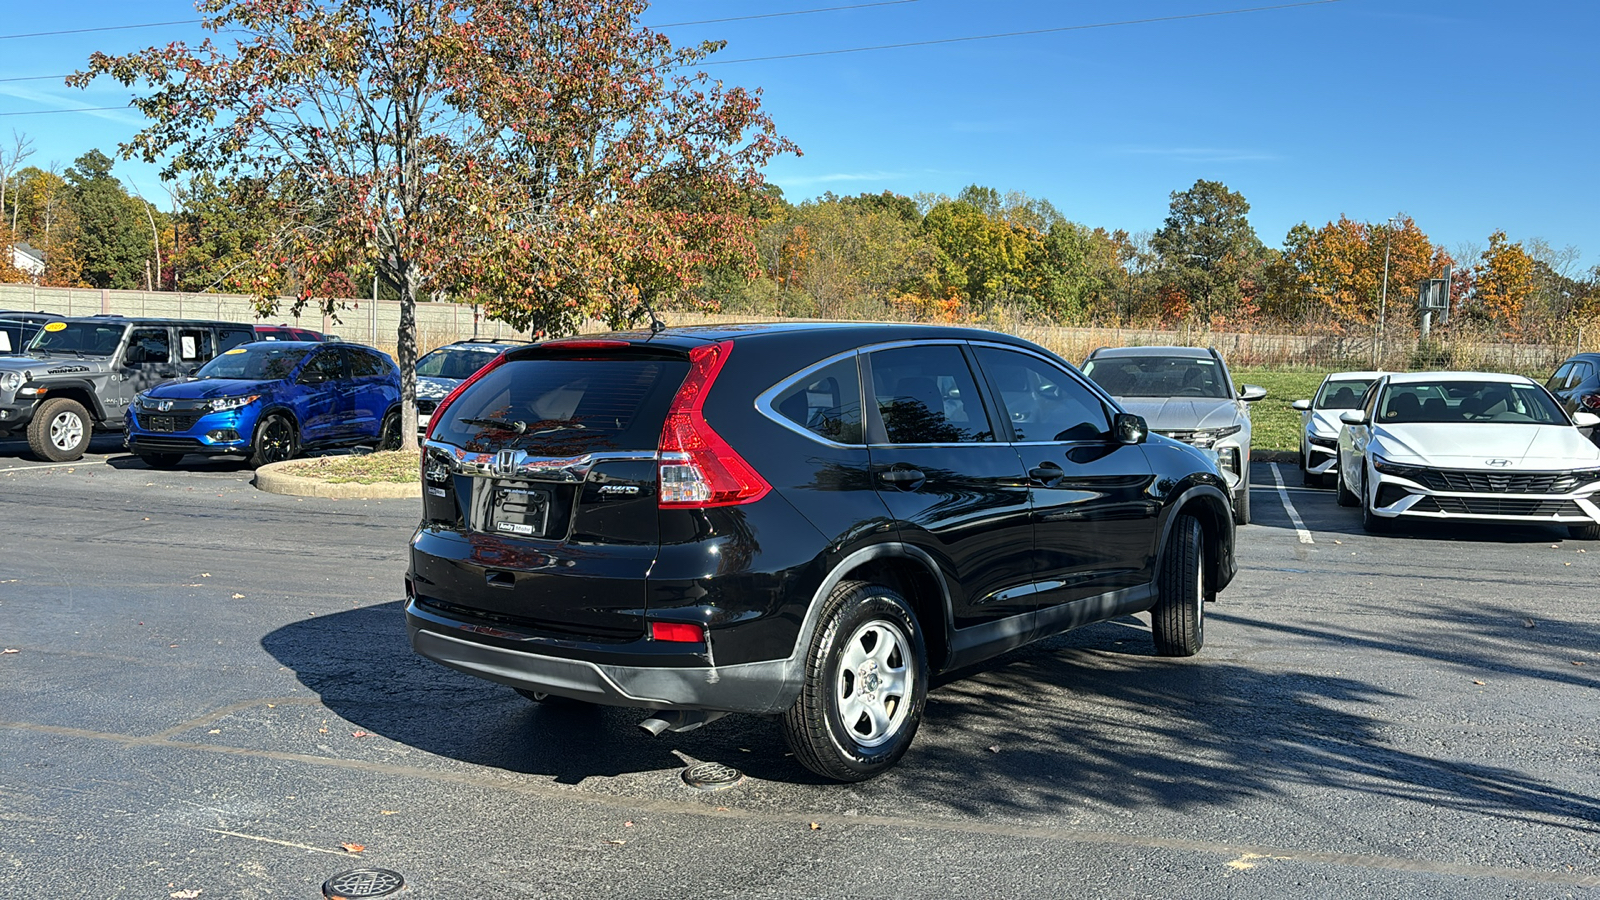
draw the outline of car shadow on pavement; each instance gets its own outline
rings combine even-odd
[[[1435,806],[1469,814],[1548,825],[1555,816],[1568,828],[1600,833],[1600,801],[1509,768],[1397,748],[1385,704],[1402,696],[1352,677],[1258,668],[1205,655],[1177,660],[1155,656],[1144,621],[1126,617],[1039,642],[935,683],[918,739],[898,768],[855,790],[886,796],[909,796],[955,812],[1047,814],[1086,804],[1179,811],[1314,789]],[[791,759],[773,721],[732,715],[693,732],[652,738],[636,727],[644,711],[527,701],[512,690],[449,670],[415,655],[409,648],[399,602],[297,621],[266,636],[262,646],[319,696],[329,710],[368,732],[450,759],[577,784],[588,778],[675,769],[699,759],[727,763],[758,779],[789,784],[821,783]],[[1336,643],[1356,651],[1409,655],[1506,676],[1531,676],[1589,689],[1600,685],[1586,670],[1505,662],[1508,658],[1600,646],[1600,633],[1590,626],[1546,622],[1531,630],[1514,610],[1417,610],[1420,619],[1455,617],[1448,640],[1412,643],[1404,634],[1339,631],[1212,613],[1213,630],[1237,626],[1281,631],[1288,642]],[[980,777],[981,791],[950,789]]]

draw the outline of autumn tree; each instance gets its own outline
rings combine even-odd
[[[1248,220],[1249,204],[1242,195],[1227,188],[1223,183],[1199,179],[1189,190],[1172,193],[1168,217],[1151,238],[1152,249],[1159,255],[1165,281],[1185,298],[1190,314],[1207,325],[1216,317],[1232,315],[1254,291],[1263,247]],[[1165,309],[1179,308],[1170,299],[1162,302]]]
[[[122,151],[165,166],[166,177],[209,170],[224,178],[292,179],[300,194],[275,217],[287,223],[252,254],[266,284],[282,283],[289,272],[299,286],[296,307],[314,301],[328,311],[340,280],[359,266],[372,266],[402,297],[397,354],[403,376],[403,437],[415,435],[416,301],[438,295],[480,300],[488,313],[520,327],[565,334],[592,316],[621,325],[674,295],[709,267],[753,259],[746,201],[769,157],[794,147],[776,135],[755,94],[711,79],[695,67],[723,45],[711,41],[682,48],[638,23],[647,0],[350,0],[337,4],[284,0],[200,0],[204,28],[220,36],[114,56],[95,54],[73,83],[84,85],[100,74],[149,89],[133,103],[151,121]]]
[[[1521,243],[1511,243],[1504,231],[1497,231],[1489,237],[1489,247],[1482,254],[1480,263],[1474,268],[1475,301],[1489,319],[1508,329],[1513,329],[1518,325],[1534,292],[1534,262]]]
[[[1441,277],[1454,260],[1441,248],[1435,247],[1411,217],[1401,215],[1387,223],[1364,223],[1344,216],[1313,231],[1303,223],[1290,230],[1281,259],[1268,268],[1268,280],[1277,294],[1271,302],[1274,309],[1320,310],[1334,322],[1345,326],[1376,324],[1381,310],[1387,324],[1411,322],[1416,305],[1418,284],[1425,279]],[[1388,255],[1387,298],[1384,291],[1385,251]]]
[[[70,188],[65,179],[55,172],[30,166],[20,171],[16,177],[15,191],[17,232],[20,239],[27,241],[44,255],[46,268],[40,283],[47,285],[70,287],[85,286],[82,280],[82,264],[78,247],[78,220],[70,199]]]

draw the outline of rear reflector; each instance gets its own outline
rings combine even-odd
[[[661,622],[651,622],[651,638],[656,641],[664,641],[694,643],[703,643],[705,639],[705,632],[703,626],[689,623]]]
[[[663,507],[702,508],[743,504],[759,500],[771,490],[770,485],[707,423],[703,413],[704,402],[718,374],[727,360],[733,345],[730,340],[698,347],[690,352],[690,370],[674,398],[667,414],[659,444],[659,505]]]

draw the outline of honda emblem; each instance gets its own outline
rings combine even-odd
[[[509,477],[515,473],[517,468],[517,451],[508,449],[498,451],[491,466],[491,473],[498,477]]]
[[[173,405],[173,402],[169,400],[163,400],[158,402],[157,407],[158,411],[163,412],[167,412],[171,410]]]

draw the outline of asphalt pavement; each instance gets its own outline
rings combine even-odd
[[[1172,897],[1587,897],[1600,882],[1599,619],[1592,596],[1600,549],[1553,528],[1440,527],[1370,537],[1327,490],[1301,488],[1294,465],[1255,463],[1254,524],[1239,529],[1240,577],[1209,610],[1205,651],[1190,660],[1155,657],[1144,616],[1096,625],[1025,648],[935,687],[915,746],[896,770],[864,785],[823,784],[790,759],[773,722],[730,716],[695,732],[651,738],[635,727],[639,712],[529,703],[508,689],[454,673],[410,653],[398,598],[419,501],[300,498],[257,491],[241,462],[195,460],[179,471],[153,471],[106,437],[78,464],[39,464],[14,440],[0,442],[0,898],[317,898],[330,875],[367,866],[401,873],[413,898]],[[727,791],[699,792],[679,778],[696,761],[734,765],[745,778]]]

